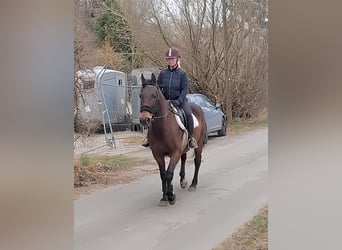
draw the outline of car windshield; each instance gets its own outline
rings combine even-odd
[[[200,96],[201,100],[202,106],[210,108],[214,108],[215,106],[212,101],[211,101],[205,96]]]
[[[197,104],[202,107],[207,107],[213,109],[211,108],[216,108],[216,106],[214,102],[212,101],[207,97],[203,95],[190,95],[189,97],[188,95],[188,100]]]

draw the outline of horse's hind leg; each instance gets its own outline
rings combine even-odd
[[[186,188],[187,186],[187,182],[185,178],[185,166],[187,155],[185,152],[181,157],[181,161],[180,176],[180,185],[182,188]]]
[[[195,167],[194,176],[191,184],[189,188],[189,191],[196,191],[196,187],[198,182],[198,177],[199,169],[201,164],[202,152],[202,146],[201,146],[194,150],[195,152],[195,156],[194,161]]]

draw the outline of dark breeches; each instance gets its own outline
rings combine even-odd
[[[194,125],[193,118],[191,114],[191,110],[188,102],[186,101],[185,101],[182,106],[183,110],[184,110],[187,121],[187,128],[190,136],[191,135],[192,137],[193,133],[193,129]]]

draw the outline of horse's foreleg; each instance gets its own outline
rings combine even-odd
[[[201,156],[202,150],[199,146],[199,148],[195,149],[195,156],[194,160],[195,168],[193,179],[191,184],[189,188],[189,191],[195,191],[198,182],[198,178],[199,168],[200,168],[202,155]]]
[[[176,154],[170,157],[170,162],[168,168],[166,172],[167,188],[167,193],[169,202],[171,205],[175,204],[176,200],[176,197],[173,190],[173,186],[172,182],[174,174],[174,170],[176,166],[176,165],[180,158],[180,154]]]
[[[185,152],[181,157],[181,161],[180,176],[180,185],[182,188],[186,188],[187,184],[187,181],[185,179],[185,166],[187,155]]]
[[[167,180],[166,173],[165,169],[161,170],[160,171],[160,175],[162,183],[162,195],[161,202],[164,201],[168,202],[167,189]]]
[[[170,203],[171,204],[173,205],[175,202],[175,194],[174,194],[172,181],[174,173],[168,170],[167,169],[166,173],[167,187],[167,196]]]
[[[161,180],[162,184],[162,192],[163,194],[161,199],[160,202],[159,206],[167,206],[168,202],[167,189],[167,181],[165,167],[165,159],[162,157],[157,157],[155,158],[158,164],[160,175]]]

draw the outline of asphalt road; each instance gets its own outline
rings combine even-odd
[[[203,160],[199,174],[199,181],[196,192],[190,192],[185,189],[181,189],[179,185],[179,166],[177,166],[173,183],[177,199],[176,205],[164,207],[158,206],[161,195],[161,182],[159,174],[144,177],[132,183],[117,186],[99,191],[84,197],[74,202],[74,250],[93,250],[137,250],[167,250],[171,249],[198,250],[209,250],[216,246],[245,222],[251,218],[261,207],[267,203],[267,179],[268,129],[262,129],[237,136],[210,138],[203,154]],[[194,169],[192,162],[186,169],[186,177],[190,185]]]

